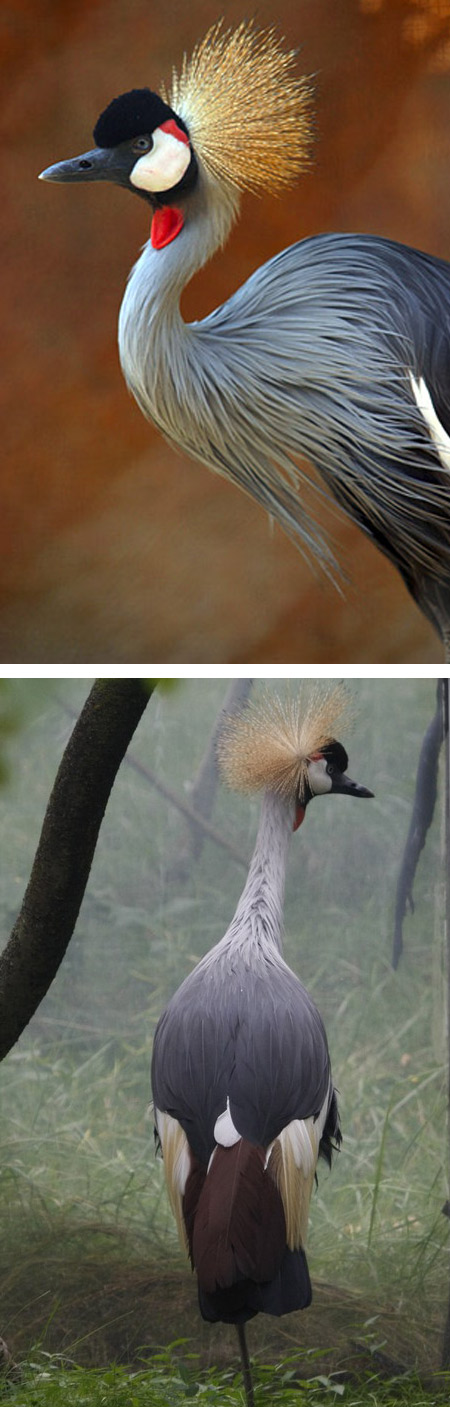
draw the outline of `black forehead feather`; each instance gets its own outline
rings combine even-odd
[[[139,135],[150,134],[159,126],[170,118],[174,118],[182,129],[187,131],[184,123],[163,100],[159,95],[148,88],[130,90],[113,99],[99,117],[93,132],[94,142],[101,147],[112,147]]]
[[[348,766],[348,756],[342,744],[334,740],[322,749],[322,754],[328,762],[332,761],[340,773],[345,773]]]

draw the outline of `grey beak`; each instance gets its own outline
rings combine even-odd
[[[97,147],[78,156],[55,164],[50,166],[40,173],[39,179],[51,182],[82,182],[104,180],[116,181],[120,184],[128,184],[129,173],[136,158],[130,159],[129,149],[125,152],[119,148],[101,148]]]
[[[332,780],[332,785],[331,789],[332,793],[343,794],[356,797],[370,798],[374,798],[374,793],[365,787],[353,781],[346,774],[334,773]]]

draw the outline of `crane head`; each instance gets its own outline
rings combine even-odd
[[[297,697],[269,694],[225,719],[218,742],[218,757],[223,779],[234,789],[247,794],[264,789],[278,792],[294,808],[294,830],[301,824],[309,801],[316,795],[332,793],[358,797],[373,797],[372,792],[347,776],[348,757],[344,747],[335,737],[335,730],[351,717],[351,705],[347,691],[341,683],[302,686]]]
[[[341,743],[333,739],[319,751],[311,754],[306,763],[306,778],[300,793],[296,798],[295,815],[293,829],[296,830],[303,821],[307,804],[314,796],[334,793],[357,797],[373,798],[373,792],[349,778],[347,774],[348,756],[345,749]]]
[[[147,88],[131,90],[114,99],[101,114],[94,129],[95,148],[76,157],[51,165],[40,174],[40,179],[53,182],[81,182],[105,180],[119,184],[146,199],[155,210],[176,207],[177,199],[191,191],[196,184],[198,171],[196,157],[191,145],[186,124],[160,96]]]
[[[179,74],[174,69],[171,92],[156,93],[147,88],[133,89],[112,100],[98,119],[94,131],[95,148],[67,161],[59,162],[43,171],[39,179],[58,182],[109,180],[136,192],[158,210],[176,208],[177,199],[189,194],[197,182],[199,165],[207,176],[237,191],[276,192],[290,185],[309,164],[312,92],[308,78],[295,76],[296,52],[285,49],[274,28],[260,31],[253,22],[241,22],[236,29],[225,29],[222,20],[212,26],[188,59],[185,54]],[[163,226],[171,224],[166,215]]]

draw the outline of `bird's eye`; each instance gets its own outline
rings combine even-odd
[[[135,139],[132,144],[132,151],[141,153],[149,151],[153,145],[153,140],[151,136],[140,136]]]
[[[328,762],[326,770],[329,775],[333,775],[334,774],[336,770],[336,765],[332,762]]]

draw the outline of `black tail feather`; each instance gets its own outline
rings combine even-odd
[[[277,1317],[309,1306],[312,1296],[311,1285],[306,1257],[303,1250],[291,1251],[286,1247],[279,1270],[271,1281],[259,1284],[249,1279],[241,1279],[229,1287],[207,1292],[199,1285],[198,1289],[200,1310],[203,1318],[209,1322],[244,1323],[260,1311]]]
[[[334,1152],[338,1151],[342,1140],[342,1135],[340,1125],[336,1091],[334,1088],[328,1111],[327,1117],[319,1147],[319,1156],[324,1158],[331,1169],[332,1157]]]

